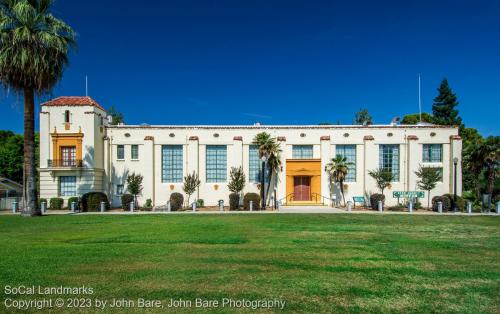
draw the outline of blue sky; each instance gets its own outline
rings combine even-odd
[[[429,112],[441,78],[447,77],[460,102],[459,110],[467,126],[478,128],[483,135],[498,134],[500,111],[500,1],[173,1],[90,0],[82,1],[66,1],[58,0],[53,12],[73,27],[78,34],[79,47],[71,56],[71,63],[60,83],[47,98],[62,95],[85,95],[85,75],[89,76],[89,95],[106,108],[114,105],[124,114],[127,123],[174,124],[250,124],[257,121],[266,124],[316,124],[322,122],[349,124],[360,107],[368,108],[377,123],[388,123],[392,117],[417,112],[417,75],[421,72],[423,108]],[[1,128],[23,132],[22,98],[3,91],[0,98],[3,113],[0,117]]]

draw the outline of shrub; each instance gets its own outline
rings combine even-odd
[[[64,200],[61,198],[54,197],[56,198],[50,198],[50,204],[49,208],[55,210],[61,210],[63,207]]]
[[[465,211],[465,201],[461,196],[457,195],[457,209],[462,212]],[[452,194],[445,194],[442,196],[448,197],[450,201],[450,205],[451,203],[450,209],[454,208],[452,206],[454,199],[454,195]]]
[[[204,207],[204,201],[203,199],[199,199],[195,202],[197,203],[197,207],[199,208]]]
[[[259,194],[255,193],[248,193],[244,195],[243,204],[244,202],[244,209],[246,210],[250,210],[250,201],[253,201],[253,209],[255,210],[259,210],[260,208],[260,204],[261,198]]]
[[[182,208],[184,200],[184,196],[181,193],[175,192],[170,195],[171,210],[174,211],[176,211]]]
[[[421,209],[422,207],[422,206],[421,202],[417,199],[414,204],[414,208],[417,209]]]
[[[152,207],[152,201],[151,199],[147,199],[145,203],[144,208],[149,209],[153,208]]]
[[[101,192],[90,192],[85,194],[81,197],[80,209],[83,211],[100,211],[100,204],[102,201],[105,202],[106,211],[110,209],[110,205],[106,194]]]
[[[450,199],[446,196],[434,196],[432,199],[432,207],[434,211],[438,211],[438,202],[442,202],[443,204],[443,211],[447,211],[451,209],[451,203]]]
[[[131,194],[123,194],[121,197],[121,203],[122,209],[127,210],[131,209],[130,208],[130,202],[134,202],[134,196]]]
[[[68,200],[67,204],[67,208],[70,209],[71,209],[71,206],[72,202],[76,202],[77,208],[78,206],[79,201],[78,197],[70,197]]]
[[[385,204],[385,195],[376,193],[370,196],[370,204],[372,209],[374,210],[378,210],[378,201],[382,201],[382,204]]]
[[[41,203],[44,202],[47,204],[48,204],[47,199],[43,198],[39,198],[38,201],[38,208],[41,208]]]
[[[240,197],[239,193],[231,193],[229,196],[230,210],[238,210],[239,208],[239,203]]]

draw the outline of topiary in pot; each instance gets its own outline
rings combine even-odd
[[[370,204],[372,209],[374,210],[378,210],[378,202],[381,201],[382,201],[383,206],[385,203],[385,195],[383,194],[375,193],[370,196]]]
[[[176,211],[182,208],[184,200],[184,196],[181,193],[175,192],[170,195],[170,199],[171,209],[172,211]]]
[[[261,198],[259,194],[255,193],[248,193],[244,195],[243,204],[244,202],[244,209],[246,210],[250,210],[250,201],[253,201],[253,210],[259,210],[260,208],[261,203],[260,205]]]
[[[229,196],[230,210],[238,210],[239,208],[239,203],[240,197],[239,193],[231,193]]]
[[[443,208],[442,206],[443,211],[449,211],[451,208],[451,203],[450,199],[446,196],[436,196],[432,198],[432,203],[433,209],[434,211],[438,211],[438,202],[442,202],[443,206]]]
[[[67,208],[70,210],[71,210],[71,206],[72,202],[76,202],[76,205],[78,209],[78,204],[79,202],[78,197],[70,197],[68,200],[67,204]]]
[[[46,198],[39,198],[38,201],[38,208],[42,208],[41,207],[42,202],[45,202],[47,206],[48,204],[48,203]]]
[[[198,199],[196,202],[198,208],[204,207],[204,200],[202,199]]]
[[[122,209],[127,210],[131,209],[130,208],[130,203],[134,201],[134,196],[131,194],[123,194],[121,197],[121,203]]]
[[[50,201],[50,209],[55,210],[61,210],[63,207],[64,200],[61,198],[57,198],[51,198]]]

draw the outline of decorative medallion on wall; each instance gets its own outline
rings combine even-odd
[[[217,138],[219,137],[219,134],[218,133],[214,133],[213,136]]]
[[[172,184],[168,187],[170,187],[170,190],[174,190],[175,186]]]
[[[343,136],[345,137],[349,137],[349,133],[344,133]]]
[[[301,133],[300,136],[301,137],[305,137],[307,135],[305,133]]]
[[[430,135],[432,137],[433,137],[437,134],[435,132],[431,132]]]
[[[392,137],[393,135],[394,134],[390,132],[388,133],[387,134],[388,137]]]
[[[214,186],[214,190],[218,190],[219,189],[219,185],[215,184]]]
[[[130,133],[125,133],[124,136],[126,137],[130,137],[131,136]]]
[[[169,136],[169,137],[173,137],[171,138],[175,137],[175,134],[174,133],[170,133]]]

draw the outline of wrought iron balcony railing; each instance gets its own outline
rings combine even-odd
[[[82,160],[71,159],[69,160],[61,159],[63,160],[48,160],[48,167],[79,167],[77,168],[83,167],[83,163]]]

